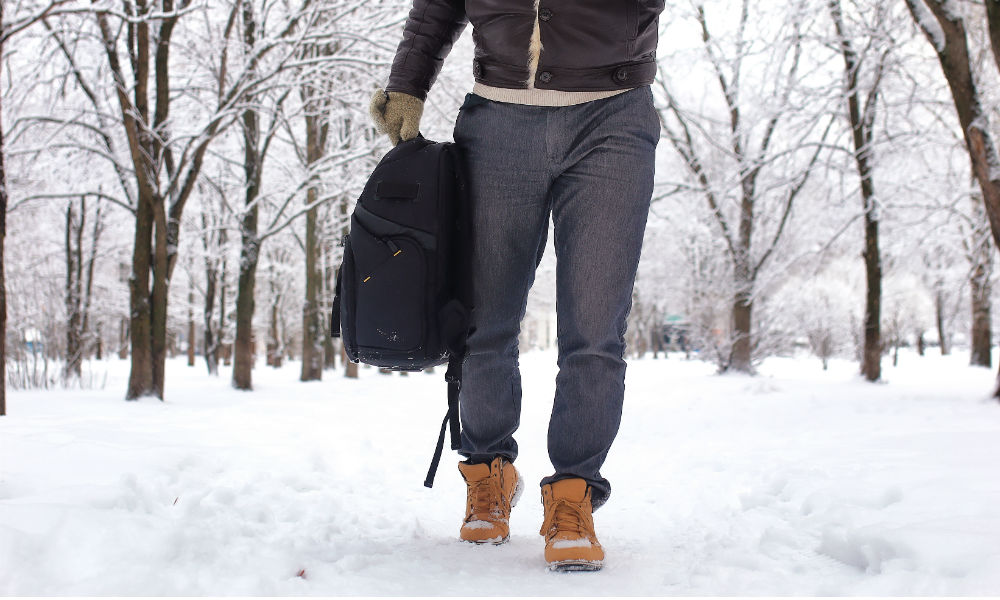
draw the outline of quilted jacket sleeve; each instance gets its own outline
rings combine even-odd
[[[398,47],[393,62],[386,90],[402,92],[424,99],[439,74],[444,60],[468,23],[464,0],[414,0],[403,31],[403,38]]]

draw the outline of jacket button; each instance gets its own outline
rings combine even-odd
[[[617,81],[623,82],[628,79],[628,72],[626,68],[622,67],[615,72],[614,77]]]
[[[539,18],[543,21],[549,21],[553,15],[552,11],[548,8],[544,8],[539,10]]]
[[[474,77],[479,78],[482,76],[482,67],[480,61],[474,61],[473,68],[473,73]]]
[[[539,81],[543,83],[547,83],[551,81],[552,77],[551,73],[546,71],[542,71],[538,76]]]

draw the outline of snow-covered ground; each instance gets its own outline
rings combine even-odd
[[[367,368],[355,382],[328,373],[324,383],[298,383],[298,365],[255,370],[257,391],[243,394],[229,388],[227,372],[215,379],[179,360],[168,363],[168,401],[122,401],[127,364],[115,361],[93,367],[110,371],[106,390],[10,392],[7,417],[0,418],[0,594],[7,595],[714,595],[997,594],[1000,588],[1000,406],[987,399],[994,373],[966,367],[967,356],[902,356],[899,368],[886,367],[886,385],[859,382],[853,362],[834,362],[826,373],[815,359],[771,359],[758,377],[715,376],[711,365],[678,358],[633,360],[628,369],[625,419],[603,474],[613,482],[612,500],[594,516],[609,560],[597,574],[554,574],[543,569],[538,488],[530,485],[513,515],[511,543],[500,547],[474,547],[456,541],[465,499],[453,454],[446,456],[433,491],[421,486],[444,409],[443,373],[384,376]],[[521,356],[525,394],[518,468],[530,483],[549,473],[544,434],[554,386],[555,354],[537,351]]]

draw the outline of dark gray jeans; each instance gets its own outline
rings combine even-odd
[[[554,404],[548,428],[548,452],[555,471],[542,484],[569,477],[584,477],[592,487],[594,507],[602,505],[610,493],[610,484],[599,472],[620,426],[624,391],[624,335],[653,186],[655,149],[660,135],[660,125],[648,85],[604,99],[566,107],[542,107],[496,102],[468,93],[457,120],[453,137],[466,156],[474,225],[474,307],[460,399],[460,410],[463,432],[461,454],[475,461],[487,461],[500,454],[514,461],[518,448],[513,436],[519,425],[522,393],[518,361],[518,335],[534,273],[545,249],[550,212],[553,220],[557,267],[558,371]]]

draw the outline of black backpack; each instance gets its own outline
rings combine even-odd
[[[398,144],[383,157],[370,176],[351,216],[350,233],[344,237],[343,261],[338,273],[331,323],[331,336],[341,337],[349,360],[392,370],[417,371],[447,363],[448,408],[424,485],[431,488],[442,452],[446,427],[450,425],[452,450],[460,449],[458,400],[471,305],[471,231],[461,157],[456,144],[433,142],[420,136]]]

